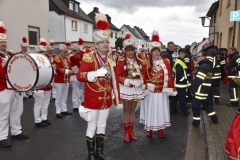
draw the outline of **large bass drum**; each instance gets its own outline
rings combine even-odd
[[[27,91],[33,89],[40,89],[45,87],[51,83],[53,78],[54,72],[52,65],[50,61],[45,55],[36,53],[25,54],[21,53],[17,53],[11,57],[6,65],[6,69],[7,79],[8,85],[15,90],[22,91]]]

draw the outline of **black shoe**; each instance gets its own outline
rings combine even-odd
[[[234,104],[230,102],[228,102],[227,101],[226,106],[231,107],[238,106],[238,104]]]
[[[33,95],[29,95],[28,98],[33,98]]]
[[[47,124],[47,125],[51,125],[51,122],[47,120],[45,120],[41,121]]]
[[[181,113],[182,116],[186,116],[190,115],[190,112],[185,112],[187,113]]]
[[[74,111],[78,111],[78,108],[73,108]]]
[[[72,115],[72,113],[67,111],[65,112],[61,112],[62,115]]]
[[[60,113],[55,115],[57,116],[55,117],[62,118],[62,114]]]
[[[194,127],[199,127],[200,124],[195,124],[193,121],[192,124]]]
[[[24,96],[23,99],[23,100],[27,100],[28,98],[28,96]]]
[[[0,147],[10,147],[12,145],[6,140],[8,139],[2,139],[4,140],[0,140]]]
[[[17,135],[11,135],[12,138],[19,138],[20,139],[29,138],[28,134],[22,133],[21,133]]]
[[[52,101],[55,101],[56,98],[52,98]]]
[[[35,123],[36,126],[41,126],[39,127],[43,126],[47,126],[47,123],[46,123],[42,121],[43,122]]]
[[[214,98],[216,104],[217,103],[218,105],[219,101],[219,98]]]

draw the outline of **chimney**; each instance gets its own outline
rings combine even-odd
[[[107,19],[109,24],[111,24],[111,17],[107,14],[106,13],[106,17]]]
[[[99,13],[99,11],[98,7],[94,7],[93,10],[95,13]]]

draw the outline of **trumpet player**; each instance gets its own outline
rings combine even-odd
[[[59,47],[59,55],[55,55],[55,57],[53,61],[53,63],[56,67],[56,73],[54,76],[54,81],[56,89],[57,94],[56,95],[55,105],[56,109],[56,117],[58,118],[62,118],[62,115],[72,115],[72,113],[67,111],[67,106],[66,101],[67,101],[69,85],[70,81],[70,75],[74,74],[74,72],[72,69],[70,60],[67,56],[68,48],[65,44],[60,44]]]

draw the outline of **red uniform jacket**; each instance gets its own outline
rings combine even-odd
[[[70,58],[72,68],[73,66],[77,66],[79,69],[80,65],[81,59],[79,55],[72,55]]]
[[[123,85],[124,85],[125,78],[126,79],[128,78],[128,76],[125,71],[126,68],[127,70],[127,67],[125,63],[125,59],[124,58],[120,58],[122,59],[119,59],[117,67],[117,72],[119,79],[119,83]],[[141,68],[142,75],[146,72],[147,62],[147,60],[142,61],[141,59],[137,59]],[[129,87],[135,87],[131,85],[130,85]],[[144,76],[141,77],[144,78]]]
[[[11,89],[7,87],[6,74],[5,69],[6,71],[6,66],[2,67],[2,59],[0,56],[0,91],[2,91],[6,89]],[[1,51],[1,53],[10,58],[10,55],[7,53],[2,53]]]
[[[113,102],[112,97],[112,91],[113,85],[112,80],[113,82],[113,76],[111,76],[110,81],[106,81],[106,77],[98,77],[95,82],[89,82],[87,77],[88,77],[89,72],[98,70],[101,66],[99,61],[101,58],[102,62],[105,62],[98,53],[94,53],[90,52],[91,53],[85,53],[82,60],[82,64],[77,74],[77,80],[81,82],[85,82],[85,86],[84,105],[86,108],[99,110],[102,109],[106,109],[112,106]],[[114,74],[117,80],[116,74]],[[118,80],[116,83],[118,84]],[[116,73],[115,71],[113,72]],[[114,69],[115,70],[115,66]]]
[[[164,91],[162,90],[167,90],[163,92],[175,92],[176,90],[174,86],[174,84],[172,72],[170,65],[170,63],[164,58],[162,58],[164,64],[159,66],[159,67],[161,66],[160,71],[156,72],[153,70],[158,68],[155,67],[157,66],[153,66],[150,71],[148,70],[145,72],[144,79],[144,84],[150,83],[155,85],[155,88],[154,93],[160,93]],[[148,69],[149,69],[150,68],[150,64],[148,64]],[[165,80],[167,81],[168,82],[164,85]],[[168,73],[164,72],[164,70],[167,70]],[[165,65],[166,68],[163,68],[161,67],[164,66]],[[168,79],[166,80],[165,78],[166,78]]]
[[[69,83],[70,81],[70,77],[69,73],[68,75],[65,75],[65,73],[66,69],[71,70],[71,64],[70,59],[66,57],[68,68],[65,68],[64,62],[63,61],[60,56],[56,55],[55,56],[53,63],[56,67],[56,75],[54,75],[54,82],[57,83]]]
[[[147,59],[148,61],[149,57],[147,53],[146,55],[144,52],[143,56],[140,52],[138,55],[138,58],[142,60],[146,60]]]

